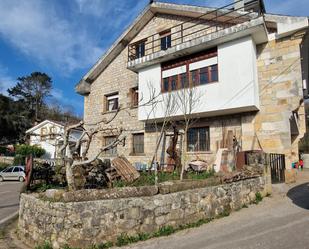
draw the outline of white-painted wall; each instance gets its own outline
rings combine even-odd
[[[55,159],[57,155],[56,154],[59,148],[59,142],[63,140],[62,139],[60,135],[56,135],[54,139],[50,139],[49,135],[48,137],[47,135],[46,140],[41,140],[41,129],[43,128],[47,128],[48,135],[50,133],[50,129],[51,127],[55,127],[55,133],[58,134],[63,134],[64,132],[64,127],[60,125],[53,123],[47,123],[42,126],[38,127],[39,128],[32,130],[30,134],[29,144],[32,145],[36,145],[44,149],[46,152],[44,156],[42,156],[42,158],[47,159]],[[69,138],[70,142],[76,142],[79,138],[80,137],[82,132],[80,131],[72,131]]]
[[[218,58],[219,82],[212,83],[198,87],[194,90],[196,95],[201,96],[192,113],[201,116],[221,115],[246,111],[258,110],[259,104],[257,74],[256,57],[256,46],[250,36],[244,38],[223,44],[218,47]],[[156,95],[161,92],[161,66],[158,64],[139,70],[139,82],[140,102],[145,104],[151,97],[151,92],[155,91]],[[152,105],[147,105],[139,107],[139,120],[154,119],[158,119],[163,118],[166,110],[166,103],[168,96],[172,96],[176,98],[177,93],[172,91],[172,94],[166,93],[162,94],[157,98],[160,102],[154,109]],[[183,114],[180,108],[176,108],[177,110],[170,115],[175,117]],[[196,65],[201,64],[201,67],[206,63],[200,62],[193,66],[196,68]]]

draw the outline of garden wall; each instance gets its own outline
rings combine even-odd
[[[35,195],[31,194],[22,194],[20,203],[19,230],[21,238],[27,243],[32,245],[46,241],[51,241],[54,248],[59,248],[64,245],[68,244],[73,247],[83,247],[108,241],[114,241],[120,234],[125,233],[132,235],[139,233],[150,233],[156,231],[161,227],[170,225],[175,227],[189,223],[195,222],[200,219],[211,218],[225,212],[240,209],[244,204],[248,204],[255,200],[257,192],[261,192],[263,196],[269,191],[269,187],[271,183],[269,177],[259,177],[237,182],[211,187],[206,187],[165,194],[157,194],[152,196],[123,198],[76,202],[53,202],[40,199]]]

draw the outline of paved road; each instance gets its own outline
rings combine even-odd
[[[4,182],[0,182],[0,223],[1,225],[2,221],[17,211],[19,206],[19,192],[22,185],[22,183],[18,182],[10,181],[6,181]]]
[[[306,172],[305,178],[298,184],[290,187],[284,184],[275,186],[274,195],[269,198],[264,198],[263,202],[258,205],[251,205],[249,208],[233,213],[228,217],[223,218],[197,228],[183,231],[168,237],[154,239],[127,247],[131,249],[189,249],[200,249],[204,248],[211,249],[289,249],[309,249],[309,172]]]

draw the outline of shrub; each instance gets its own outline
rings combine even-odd
[[[25,156],[19,155],[15,155],[13,163],[13,165],[25,165]]]
[[[23,144],[21,145],[17,145],[16,148],[16,154],[21,155],[25,157],[29,155],[33,155],[34,157],[39,158],[45,154],[47,152],[44,149],[36,145],[27,145]]]
[[[53,249],[50,243],[46,241],[46,243],[45,241],[43,245],[36,246],[35,249]]]
[[[256,196],[255,203],[256,204],[257,204],[262,201],[263,198],[260,192],[258,192],[254,195]]]
[[[0,163],[0,171],[1,171],[6,168],[10,166],[11,166],[11,164],[5,163]]]

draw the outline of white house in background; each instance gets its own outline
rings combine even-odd
[[[29,135],[29,145],[37,145],[46,150],[46,154],[42,157],[45,159],[55,159],[59,157],[60,148],[63,143],[62,135],[64,132],[64,124],[57,121],[45,120],[26,131],[26,134]],[[75,143],[80,137],[83,131],[76,129],[71,132],[70,139],[70,143]]]

